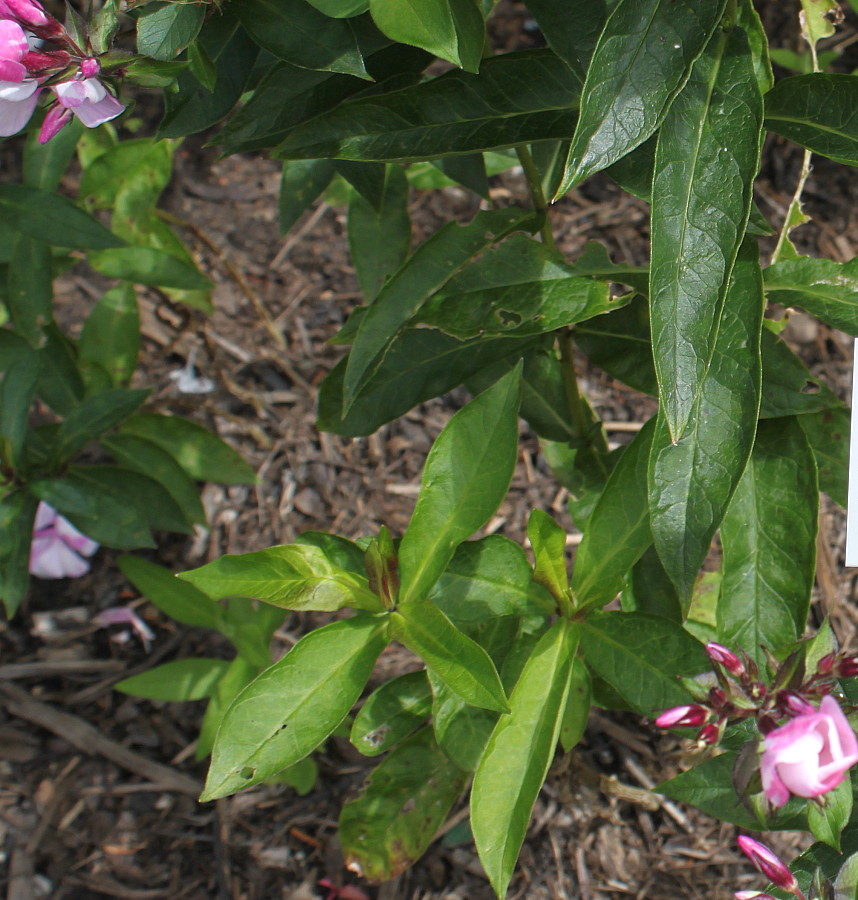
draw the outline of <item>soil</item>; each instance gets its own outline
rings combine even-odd
[[[333,738],[318,755],[319,783],[306,797],[286,787],[264,786],[203,806],[194,799],[206,769],[193,758],[202,705],[153,703],[114,692],[114,682],[164,661],[195,656],[229,656],[229,646],[216,634],[178,626],[132,592],[115,565],[116,554],[102,550],[88,575],[75,581],[37,582],[20,615],[0,627],[0,845],[6,865],[0,872],[0,889],[9,900],[212,898],[219,900],[309,900],[327,895],[319,880],[352,887],[340,896],[384,900],[488,900],[493,896],[464,827],[464,800],[422,860],[395,881],[369,886],[345,870],[335,835],[342,802],[357,791],[371,765],[343,740]],[[373,533],[383,524],[401,535],[413,506],[426,453],[447,419],[468,399],[464,389],[425,404],[368,438],[344,439],[314,429],[316,389],[343,351],[326,343],[360,299],[345,235],[345,210],[318,203],[285,238],[277,228],[278,165],[258,156],[217,157],[196,137],[181,147],[163,207],[190,224],[184,234],[215,286],[215,312],[208,316],[172,306],[155,291],[142,292],[143,348],[138,382],[153,388],[153,408],[200,420],[236,447],[259,474],[255,487],[204,486],[203,496],[211,527],[189,539],[167,537],[151,558],[179,571],[218,557],[289,542],[308,529],[331,530],[351,538]],[[735,830],[647,791],[682,767],[684,746],[631,715],[594,713],[582,745],[556,760],[537,803],[509,897],[554,900],[709,898],[763,885],[735,848]],[[598,176],[554,206],[551,215],[562,251],[573,258],[587,240],[601,240],[616,259],[645,265],[648,253],[648,207]],[[843,261],[856,256],[858,189],[852,170],[817,158],[804,197],[815,221],[794,233],[801,252]],[[523,542],[527,513],[536,506],[551,512],[574,534],[563,489],[552,479],[532,433],[522,431],[520,457],[510,494],[486,529]],[[826,499],[822,510],[815,614],[829,614],[844,645],[856,649],[855,576],[843,572],[843,513]],[[815,372],[845,398],[851,370],[851,339],[796,314],[785,335]],[[616,442],[625,441],[653,411],[653,403],[591,367],[579,359],[580,383]],[[797,149],[770,139],[758,193],[760,208],[779,227],[795,185],[800,159]],[[458,188],[412,193],[415,243],[452,217],[467,221],[479,208],[479,199]],[[61,317],[74,331],[104,288],[98,277],[81,265],[57,283]],[[131,603],[155,634],[150,648],[123,631],[99,629],[92,620],[99,609]],[[492,197],[500,204],[528,203],[522,176],[514,171],[492,179]],[[278,656],[322,618],[294,612],[275,636]],[[181,393],[171,375],[187,364],[217,385],[210,394]],[[496,38],[501,44],[521,32],[522,8],[503,0]],[[410,665],[405,650],[384,656],[385,669]],[[784,835],[777,846],[806,847],[806,836]],[[838,35],[841,42],[857,36],[852,17]],[[783,45],[795,40],[785,23]],[[18,150],[7,141],[4,159]]]

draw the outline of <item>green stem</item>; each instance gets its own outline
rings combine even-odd
[[[529,148],[526,144],[518,144],[515,149],[526,179],[534,208],[544,217],[543,223],[540,229],[540,234],[544,243],[553,250],[557,250],[557,245],[553,233],[548,215],[548,204],[544,193],[540,176]]]
[[[557,337],[561,358],[561,370],[567,401],[568,409],[575,429],[582,439],[586,438],[592,424],[585,412],[578,386],[574,363],[574,342],[571,327],[557,331]]]

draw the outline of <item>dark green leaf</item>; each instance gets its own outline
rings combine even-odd
[[[783,340],[764,327],[762,331],[761,349],[763,369],[762,400],[760,412],[760,418],[772,418],[816,412],[839,405],[838,398],[819,377],[813,375]]]
[[[14,615],[27,592],[29,581],[29,562],[34,520],[39,501],[31,494],[19,489],[5,494],[0,500],[0,599],[9,618]]]
[[[761,645],[772,651],[798,638],[806,626],[815,566],[818,493],[816,466],[802,428],[794,416],[760,423],[752,456],[722,524],[723,578],[717,613],[719,640],[732,647],[741,648],[760,662],[764,661]]]
[[[328,16],[338,18],[348,18],[366,12],[369,7],[369,0],[308,0],[316,9]]]
[[[118,682],[114,687],[120,692],[149,699],[164,701],[186,701],[203,699],[210,696],[218,683],[230,668],[230,662],[221,659],[193,658],[170,662]]]
[[[832,260],[807,257],[780,261],[764,270],[765,289],[773,301],[788,307],[798,306],[832,326],[854,336],[858,336],[858,257],[846,263],[839,263]]]
[[[661,616],[679,623],[684,620],[676,589],[663,566],[654,547],[650,546],[633,568],[621,598],[623,611],[639,611]]]
[[[104,293],[85,321],[78,343],[79,354],[82,363],[94,363],[107,373],[115,387],[122,387],[128,384],[135,370],[140,346],[140,320],[136,292],[131,284],[117,285]]]
[[[172,60],[196,38],[204,22],[206,10],[206,4],[173,2],[161,5],[149,4],[143,7],[137,20],[137,49],[139,53],[157,60]]]
[[[316,200],[328,186],[335,173],[334,164],[328,160],[284,161],[280,188],[278,208],[281,235],[287,232],[297,223],[301,216]]]
[[[761,369],[759,345],[763,306],[762,285],[756,243],[749,238],[740,250],[728,290],[709,370],[699,392],[686,431],[678,442],[673,444],[661,414],[653,440],[649,469],[650,521],[654,542],[664,567],[676,585],[683,608],[687,609],[694,581],[749,458],[760,403]]]
[[[400,602],[419,601],[426,596],[448,565],[458,545],[488,521],[504,497],[509,486],[518,452],[518,410],[520,390],[520,365],[456,413],[433,444],[424,467],[421,490],[410,522],[399,547]]]
[[[217,629],[220,621],[219,608],[209,597],[191,585],[178,579],[170,570],[135,556],[121,556],[118,561],[119,568],[138,590],[165,614],[184,624],[195,626]]]
[[[376,756],[388,750],[423,724],[432,711],[432,694],[425,669],[402,675],[385,682],[369,696],[354,719],[349,740],[359,752],[366,756]]]
[[[767,128],[821,155],[847,165],[858,165],[858,128],[855,123],[858,112],[858,80],[853,75],[812,73],[783,79],[766,95],[765,124]]]
[[[35,346],[41,343],[43,326],[51,322],[53,317],[53,271],[51,247],[46,243],[24,235],[15,235],[12,244],[5,300],[9,315],[18,333]]]
[[[246,596],[289,609],[334,611],[347,606],[379,612],[382,608],[380,600],[370,589],[366,578],[339,569],[330,563],[323,550],[307,544],[291,544],[239,555],[225,555],[202,567],[182,573],[180,577],[215,599],[231,596]]]
[[[339,821],[339,836],[347,867],[373,881],[386,881],[399,875],[422,855],[447,817],[454,801],[465,786],[466,775],[454,766],[437,746],[431,729],[424,729],[402,743],[372,772],[361,795],[344,805]]]
[[[843,830],[850,818],[853,806],[853,793],[851,781],[848,777],[838,786],[826,793],[822,799],[822,806],[812,802],[808,804],[808,828],[817,840],[829,845],[840,853],[840,837]]]
[[[56,460],[63,462],[69,460],[90,442],[121,423],[134,413],[148,396],[148,390],[133,390],[122,388],[117,388],[104,391],[86,398],[72,410],[60,426],[55,452]]]
[[[650,137],[660,125],[678,91],[682,88],[696,58],[700,55],[721,19],[726,0],[701,5],[682,0],[620,0],[609,17],[594,51],[581,96],[581,115],[572,140],[564,179],[558,195],[564,193],[589,175],[610,165]]]
[[[42,376],[38,389],[39,396],[59,415],[68,415],[84,396],[84,385],[78,370],[74,345],[61,330],[52,324],[45,328],[43,335],[45,341],[40,351],[41,357]]]
[[[666,708],[688,702],[689,695],[677,680],[677,676],[694,676],[710,668],[703,646],[677,623],[645,613],[600,612],[591,614],[582,624],[581,643],[587,663],[594,672],[611,686],[636,713],[651,716]]]
[[[20,358],[7,368],[0,382],[0,459],[5,467],[15,469],[19,462],[28,427],[31,406],[34,400],[40,373],[39,356],[34,350],[31,354]]]
[[[414,653],[455,693],[472,706],[504,712],[509,709],[499,675],[486,651],[454,626],[447,617],[430,602],[421,599],[415,602],[398,604],[397,611],[390,615],[390,634]]]
[[[181,259],[165,251],[150,247],[136,246],[90,252],[87,259],[94,269],[103,275],[150,286],[188,290],[209,290],[212,286],[211,282],[194,267]]]
[[[571,674],[579,637],[579,625],[561,619],[542,637],[527,662],[510,699],[511,713],[499,718],[476,772],[471,795],[471,824],[480,859],[498,897],[504,896],[524,838],[534,802],[547,774],[557,745],[570,692]]]
[[[689,424],[712,363],[729,276],[745,233],[752,200],[752,186],[759,164],[762,122],[762,102],[745,34],[738,26],[727,33],[719,32],[694,65],[689,80],[674,101],[659,131],[652,192],[650,311],[653,347],[662,412],[673,441],[678,441]]]
[[[432,165],[454,182],[466,187],[485,199],[490,199],[488,177],[484,158],[481,153],[475,153],[436,159],[432,161]]]
[[[83,130],[80,120],[76,118],[66,124],[57,134],[44,144],[38,141],[38,131],[32,130],[28,131],[23,157],[23,166],[24,184],[45,191],[54,191],[58,186],[74,154],[78,140]]]
[[[361,615],[330,624],[307,634],[278,662],[266,670],[238,695],[225,714],[216,738],[209,772],[202,800],[216,799],[260,782],[304,758],[323,742],[343,720],[360,694],[373,669],[376,659],[386,644],[387,618]]]
[[[142,413],[131,418],[122,425],[122,433],[131,434],[150,440],[171,454],[191,478],[231,484],[252,484],[256,482],[254,472],[229,445],[203,427],[183,418],[152,413]]]
[[[589,66],[592,54],[607,17],[607,8],[604,0],[575,0],[559,3],[554,0],[528,0],[527,5],[552,50],[577,73],[582,80]]]
[[[849,410],[843,407],[835,407],[812,414],[798,416],[798,421],[802,428],[813,452],[818,469],[819,489],[824,492],[845,510],[847,503],[848,471],[851,415]]]
[[[580,84],[561,60],[549,51],[536,50],[504,54],[484,60],[478,77],[456,70],[415,86],[377,96],[349,100],[302,126],[296,127],[273,154],[281,158],[336,158],[390,161],[412,161],[507,147],[516,143],[568,136],[576,120]],[[536,84],[541,86],[537,95],[533,89]]]

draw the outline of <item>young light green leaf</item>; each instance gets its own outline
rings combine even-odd
[[[833,260],[808,257],[780,261],[763,271],[766,291],[773,301],[789,307],[798,306],[832,326],[854,336],[858,336],[858,257],[842,264]]]
[[[566,533],[551,516],[536,507],[531,513],[528,521],[527,535],[532,547],[535,562],[533,576],[535,582],[544,586],[559,603],[561,609],[567,609],[569,601],[568,588],[568,576],[565,551]]]
[[[479,253],[512,232],[537,227],[533,215],[516,209],[480,211],[465,227],[451,221],[423,243],[382,289],[375,301],[361,318],[359,328],[349,355],[344,378],[344,414],[349,408],[379,365],[384,355],[399,333],[432,294],[443,288],[456,273]]]
[[[853,792],[850,778],[846,778],[840,785],[824,794],[821,800],[821,806],[814,803],[808,804],[808,828],[817,840],[827,844],[840,853],[841,847],[841,833],[846,825],[850,818],[853,806]]]
[[[569,752],[579,743],[585,732],[589,719],[592,695],[592,679],[589,671],[582,659],[576,657],[573,663],[570,679],[570,685],[568,698],[562,721],[559,739],[564,752]]]
[[[604,490],[594,508],[576,555],[572,581],[576,608],[590,608],[604,605],[612,600],[621,589],[627,572],[638,560],[652,542],[646,484],[648,463],[656,421],[651,418],[625,450],[609,476]]]
[[[723,580],[717,613],[719,640],[731,647],[740,647],[761,663],[765,660],[761,646],[773,651],[799,637],[805,629],[815,568],[818,491],[816,467],[811,449],[797,420],[790,417],[760,423],[752,456],[721,526]]]
[[[674,98],[687,79],[692,65],[703,50],[722,17],[727,0],[700,5],[684,0],[620,0],[609,17],[596,45],[581,96],[581,113],[572,141],[559,196],[591,174],[612,164],[649,138],[660,125]]]
[[[413,652],[455,693],[472,706],[504,712],[509,709],[500,678],[491,659],[483,648],[454,626],[446,616],[431,603],[421,599],[410,603],[401,603],[390,617],[390,635]]]
[[[232,662],[226,672],[214,687],[211,698],[207,706],[200,729],[195,757],[198,761],[204,759],[210,754],[218,730],[224,715],[234,699],[259,673],[260,667],[239,654]]]
[[[349,740],[359,752],[366,756],[376,756],[388,750],[423,724],[432,711],[432,694],[425,669],[396,677],[384,683],[369,696],[354,719]]]
[[[436,676],[429,672],[433,695],[432,711],[432,727],[438,744],[450,760],[460,769],[467,772],[475,771],[499,716],[497,712],[471,706],[454,693]]]
[[[273,547],[264,550],[238,555],[227,554],[202,567],[182,573],[180,577],[215,599],[231,596],[246,596],[289,609],[334,611],[347,606],[372,611],[382,611],[382,605],[378,597],[371,592],[366,578],[340,569],[329,562],[323,550],[312,545],[293,544]]]
[[[81,363],[93,363],[101,367],[110,377],[114,387],[127,386],[136,367],[140,343],[140,320],[136,292],[131,284],[120,284],[104,293],[85,321],[78,344]]]
[[[581,643],[588,666],[617,692],[633,711],[649,717],[666,708],[688,702],[689,695],[676,676],[695,676],[708,669],[709,665],[702,645],[678,624],[661,617],[639,612],[625,613],[592,613],[582,624]]]
[[[762,284],[756,244],[749,238],[740,250],[725,300],[711,364],[692,411],[689,425],[681,439],[674,445],[664,421],[660,416],[653,439],[649,469],[650,525],[657,551],[678,592],[683,608],[687,609],[694,581],[749,458],[760,403],[761,369],[759,346],[763,307]]]
[[[482,61],[479,77],[454,70],[431,80],[383,94],[348,100],[332,110],[294,128],[274,152],[275,157],[290,159],[344,158],[389,161],[414,161],[508,147],[519,142],[568,137],[576,121],[580,84],[568,67],[549,50],[534,50],[497,55]],[[539,84],[538,95],[532,89]]]
[[[230,668],[230,664],[227,660],[204,658],[191,658],[167,663],[121,681],[113,687],[120,692],[148,699],[177,702],[204,699],[211,695],[217,684]]]
[[[845,510],[847,504],[850,430],[851,418],[850,410],[844,407],[836,407],[797,417],[815,457],[818,470],[819,488]]]
[[[236,697],[225,714],[216,738],[206,785],[201,800],[213,800],[258,783],[301,760],[319,746],[345,718],[369,678],[378,656],[386,644],[387,621],[385,617],[361,615],[335,622],[307,634],[280,660],[261,674]]]
[[[348,868],[373,881],[386,881],[398,876],[423,854],[448,815],[454,801],[464,788],[467,776],[453,764],[437,746],[432,730],[427,728],[410,737],[398,747],[372,772],[361,796],[344,805],[339,821],[339,837]]]
[[[370,0],[370,9],[374,22],[382,32],[395,41],[420,47],[470,72],[478,72],[486,38],[483,19],[478,7],[472,0],[422,0],[418,4],[408,0]]]
[[[752,200],[752,186],[759,165],[763,109],[745,32],[736,26],[727,33],[719,32],[693,66],[689,80],[674,101],[659,131],[652,191],[650,310],[653,348],[662,412],[674,443],[679,440],[688,425],[711,365],[729,276],[745,233]]]
[[[540,640],[525,665],[510,699],[511,713],[499,719],[476,771],[471,796],[471,825],[481,862],[497,895],[504,896],[524,838],[533,805],[545,779],[557,745],[570,692],[571,674],[579,637],[579,625],[561,619]]]
[[[205,594],[193,586],[178,579],[170,570],[146,561],[139,556],[121,556],[118,561],[119,568],[134,586],[139,591],[165,614],[184,624],[215,629],[219,629],[220,617],[220,607]]]
[[[518,449],[518,412],[521,366],[518,365],[453,416],[432,446],[424,468],[421,489],[412,517],[399,548],[400,602],[419,601],[425,597],[450,562],[457,546],[488,521],[505,495],[512,476]]]

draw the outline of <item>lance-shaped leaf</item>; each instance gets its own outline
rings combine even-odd
[[[511,713],[499,719],[476,771],[471,796],[471,825],[481,862],[497,895],[504,897],[525,835],[533,805],[545,779],[557,745],[569,696],[572,671],[579,638],[579,625],[561,619],[540,640],[527,661],[510,698]]]
[[[545,587],[558,602],[562,610],[568,608],[568,577],[565,548],[566,532],[550,515],[539,508],[532,510],[528,521],[527,535],[532,547],[534,562],[533,578],[535,582]]]
[[[487,522],[506,494],[517,457],[518,443],[518,413],[521,365],[510,372],[456,413],[433,444],[424,468],[421,489],[415,509],[399,548],[400,601],[421,600],[426,596],[447,566],[459,544]]]
[[[808,804],[808,828],[817,840],[827,844],[839,852],[841,834],[850,818],[853,807],[853,794],[851,781],[848,777],[841,784],[825,794],[825,806],[812,803]]]
[[[576,658],[573,663],[570,681],[570,689],[560,731],[560,742],[564,752],[568,752],[576,746],[583,736],[589,720],[592,696],[592,679],[589,670],[581,658]]]
[[[650,524],[657,552],[677,588],[683,608],[687,609],[694,581],[750,455],[760,401],[761,370],[759,346],[763,307],[762,284],[756,244],[749,238],[741,249],[726,298],[709,371],[696,400],[688,428],[676,444],[672,443],[665,421],[660,417],[653,439],[649,468]]]
[[[425,669],[401,675],[386,682],[369,696],[354,719],[349,740],[359,752],[366,756],[376,756],[388,750],[424,723],[432,710],[432,693]]]
[[[660,130],[656,153],[652,193],[650,299],[650,316],[654,356],[662,411],[672,438],[678,441],[688,424],[712,360],[728,279],[745,232],[752,199],[752,184],[759,165],[762,101],[746,36],[739,27],[727,33],[718,33],[695,64],[687,84],[676,98]]]
[[[122,387],[130,381],[136,366],[140,343],[140,320],[136,292],[131,284],[121,284],[105,292],[85,321],[78,343],[80,362],[96,364],[107,373],[114,387]]]
[[[346,716],[368,680],[378,656],[386,644],[386,617],[360,615],[327,625],[306,635],[280,660],[261,674],[236,697],[225,714],[216,738],[206,785],[201,800],[217,799],[263,781],[302,759],[315,749],[333,732]]]
[[[387,881],[399,875],[423,854],[446,818],[456,798],[465,787],[466,775],[451,762],[436,744],[432,730],[427,727],[398,746],[372,773],[361,795],[344,805],[339,822],[339,836],[347,867],[373,881]]]
[[[17,490],[6,494],[0,501],[0,598],[8,617],[12,617],[26,594],[29,582],[29,562],[34,520],[38,504],[37,498],[24,490]]]
[[[229,669],[230,664],[227,660],[204,658],[192,658],[169,662],[118,682],[114,687],[118,691],[136,696],[157,700],[179,702],[202,699],[211,696],[217,684]]]
[[[783,79],[766,95],[765,110],[765,124],[767,128],[821,155],[847,165],[858,165],[858,80],[853,75],[812,73]]]
[[[370,590],[367,578],[340,569],[329,561],[323,550],[313,545],[294,544],[273,547],[251,553],[236,555],[227,554],[200,568],[182,573],[181,578],[215,599],[231,596],[251,597],[288,609],[332,611],[347,607],[376,611],[382,611],[381,600]]]
[[[651,418],[625,450],[613,470],[588,522],[583,538],[576,555],[572,584],[576,607],[593,607],[609,603],[621,589],[627,572],[638,560],[652,542],[650,529],[647,489],[647,470],[655,423]]]
[[[210,754],[218,728],[228,708],[239,692],[243,689],[259,674],[260,668],[240,654],[232,662],[229,668],[217,684],[214,689],[201,723],[197,749],[195,756],[198,761],[204,759]]]
[[[479,76],[459,71],[450,72],[429,81],[383,94],[346,101],[335,109],[295,128],[273,153],[276,158],[337,158],[394,161],[412,161],[508,147],[513,144],[568,136],[576,122],[580,83],[568,67],[550,51],[539,50],[503,54],[483,60]]]
[[[432,727],[439,745],[446,755],[463,771],[474,772],[497,721],[499,713],[493,711],[470,706],[430,672],[433,693],[432,716]]]
[[[833,260],[808,257],[800,257],[776,263],[764,270],[765,289],[772,300],[785,306],[798,306],[832,326],[854,336],[858,336],[858,257],[842,264]]]
[[[835,407],[797,417],[815,457],[818,470],[819,489],[827,493],[829,497],[845,509],[847,505],[847,499],[851,411],[844,407]]]
[[[837,406],[840,401],[820,377],[813,375],[788,345],[767,328],[763,328],[761,336],[761,353],[763,369],[762,394],[760,418],[771,418],[817,412]]]
[[[114,427],[130,416],[143,402],[149,394],[148,390],[133,390],[118,388],[106,390],[85,398],[66,418],[59,427],[56,439],[55,458],[63,462],[69,459],[95,438]]]
[[[19,463],[28,428],[30,411],[35,395],[40,372],[38,352],[33,352],[18,359],[7,368],[0,381],[0,457],[5,467],[15,469]]]
[[[797,419],[790,417],[760,423],[753,454],[721,527],[723,558],[721,595],[717,611],[719,639],[729,646],[741,647],[758,661],[764,660],[761,645],[773,651],[800,636],[806,623],[813,583],[816,542],[818,490],[816,467],[812,452]]]
[[[607,16],[606,0],[573,0],[569,2],[558,3],[553,0],[528,0],[527,7],[534,17],[551,49],[573,69],[582,79],[588,68],[593,51]]]
[[[703,646],[680,625],[662,617],[640,612],[621,613],[613,612],[598,612],[590,615],[582,625],[581,644],[588,666],[614,689],[631,709],[641,714],[651,716],[667,707],[688,703],[689,695],[676,676],[692,677],[710,668]]]
[[[390,618],[390,635],[412,651],[455,693],[468,703],[480,708],[506,712],[509,708],[500,678],[490,657],[482,647],[454,626],[446,616],[431,603],[422,601],[400,604]]]
[[[375,301],[362,316],[356,337],[348,358],[343,385],[344,414],[347,410],[377,368],[388,349],[399,333],[431,295],[442,288],[458,270],[468,263],[473,257],[513,231],[536,227],[535,219],[529,214],[517,209],[480,211],[466,227],[451,221],[423,243],[382,289]]]
[[[596,45],[581,96],[581,114],[570,147],[566,170],[558,197],[591,174],[612,164],[649,138],[660,125],[673,99],[688,77],[692,65],[703,50],[721,18],[727,0],[701,4],[685,0],[620,0],[609,17]]]

